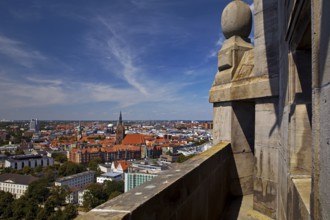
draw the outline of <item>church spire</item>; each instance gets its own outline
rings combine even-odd
[[[120,110],[119,120],[116,128],[116,140],[115,144],[121,144],[123,139],[124,139],[125,135],[125,128],[122,121],[122,114]]]
[[[122,114],[120,110],[119,122],[117,123],[122,124]]]

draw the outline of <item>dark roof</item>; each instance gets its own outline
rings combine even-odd
[[[39,178],[29,175],[11,174],[1,174],[0,177],[0,182],[5,182],[9,181],[15,183],[15,184],[28,185],[32,182],[39,179]]]
[[[22,160],[35,159],[44,158],[40,155],[37,155],[30,154],[26,155],[19,155],[11,156],[10,159],[17,160]]]

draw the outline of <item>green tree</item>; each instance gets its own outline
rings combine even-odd
[[[48,220],[59,220],[63,219],[63,213],[60,209],[58,210],[57,211],[52,213],[48,218]]]
[[[0,218],[4,218],[4,219],[8,218],[12,216],[12,206],[14,202],[14,199],[12,194],[8,192],[0,191]]]
[[[75,218],[78,214],[78,212],[76,206],[75,206],[72,204],[68,204],[62,214],[62,215],[61,219],[64,220],[70,220]]]
[[[66,196],[70,193],[69,192],[68,188],[64,187],[54,186],[51,189],[51,194],[48,198],[47,201],[50,200],[52,200],[53,205],[54,203],[54,208],[57,207],[58,207],[65,203]]]
[[[16,170],[10,167],[6,167],[3,169],[3,173],[15,173],[16,171]]]
[[[109,195],[108,200],[110,200],[122,194],[122,192],[116,191],[113,192]]]
[[[89,210],[107,201],[107,194],[104,192],[103,185],[96,183],[92,183],[86,187],[86,193],[85,191],[83,198],[84,198],[83,207],[86,209],[84,210]]]
[[[35,172],[39,172],[38,173],[42,172],[43,168],[40,164],[39,167],[38,165],[35,169]]]
[[[58,200],[57,202],[56,198],[52,197],[48,197],[45,203],[44,204],[44,208],[43,208],[47,213],[48,216],[55,211],[55,208],[58,204]]]
[[[25,192],[25,196],[30,199],[36,200],[38,203],[42,203],[45,202],[50,194],[50,190],[48,189],[48,185],[49,183],[47,179],[42,178],[31,183],[28,187],[27,191]]]
[[[108,197],[112,194],[110,193],[117,192],[115,191],[123,193],[124,191],[124,182],[122,181],[105,181],[104,184],[104,190]]]
[[[31,168],[27,166],[25,167],[21,170],[21,173],[26,175],[30,174],[34,175],[34,170]]]
[[[36,218],[37,213],[43,208],[41,208],[38,206],[40,204],[35,200],[31,199],[27,199],[26,201],[25,199],[25,209],[24,207],[25,219],[28,220],[35,220]]]
[[[60,163],[63,163],[67,161],[67,156],[65,154],[61,153],[53,153],[52,156],[54,159],[56,161]]]
[[[44,207],[42,210],[41,208],[37,214],[35,219],[38,220],[47,220],[51,213],[49,213]]]
[[[76,174],[81,172],[86,171],[86,169],[83,165],[74,163],[69,161],[68,162],[64,162],[60,168],[59,169],[59,175],[62,176],[66,176]]]
[[[19,199],[15,200],[12,206],[13,218],[16,219],[23,219],[25,216],[25,210],[26,202],[27,198],[24,196],[20,197]]]
[[[23,150],[18,148],[15,150],[15,155],[24,155],[25,154]]]
[[[84,211],[88,211],[100,204],[102,204],[102,202],[94,196],[93,195],[91,192],[87,191],[84,193],[83,200],[83,208],[86,210]]]
[[[99,164],[103,162],[102,161],[101,158],[95,158],[91,160],[90,160],[88,164],[89,169],[92,170],[97,171],[98,167]]]

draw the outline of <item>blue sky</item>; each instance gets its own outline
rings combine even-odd
[[[212,120],[212,106],[208,101],[208,93],[213,81],[217,67],[216,54],[224,39],[220,25],[220,18],[223,7],[231,1],[215,0],[69,0],[12,0],[0,2],[0,119],[23,119],[38,118],[42,120],[53,119],[62,120],[116,120],[121,110],[125,120],[176,119]],[[252,4],[251,0],[246,3]]]

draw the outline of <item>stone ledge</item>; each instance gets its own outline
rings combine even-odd
[[[309,220],[311,216],[310,215],[310,204],[311,182],[311,178],[306,178],[306,176],[299,176],[298,179],[296,176],[292,177],[291,176],[291,180],[289,183],[288,201],[287,201],[289,209],[287,210],[288,214],[287,212],[288,219],[292,219]]]
[[[300,207],[305,210],[303,211],[306,212],[310,215],[310,203],[311,185],[311,177],[307,178],[306,177],[302,178],[298,178],[300,179],[293,178],[292,181],[295,188],[299,196],[299,199]]]
[[[266,97],[277,96],[278,94],[278,77],[272,78],[267,77],[269,76],[262,76],[260,77],[254,77],[242,80],[237,81],[233,81],[233,82],[212,87],[209,93],[209,102],[212,103],[249,99]]]
[[[223,211],[229,192],[229,165],[232,158],[231,148],[229,143],[220,143],[203,153],[194,157],[182,164],[178,164],[174,169],[165,172],[163,175],[156,177],[150,181],[97,207],[84,215],[78,217],[77,219],[169,219],[219,219]]]

